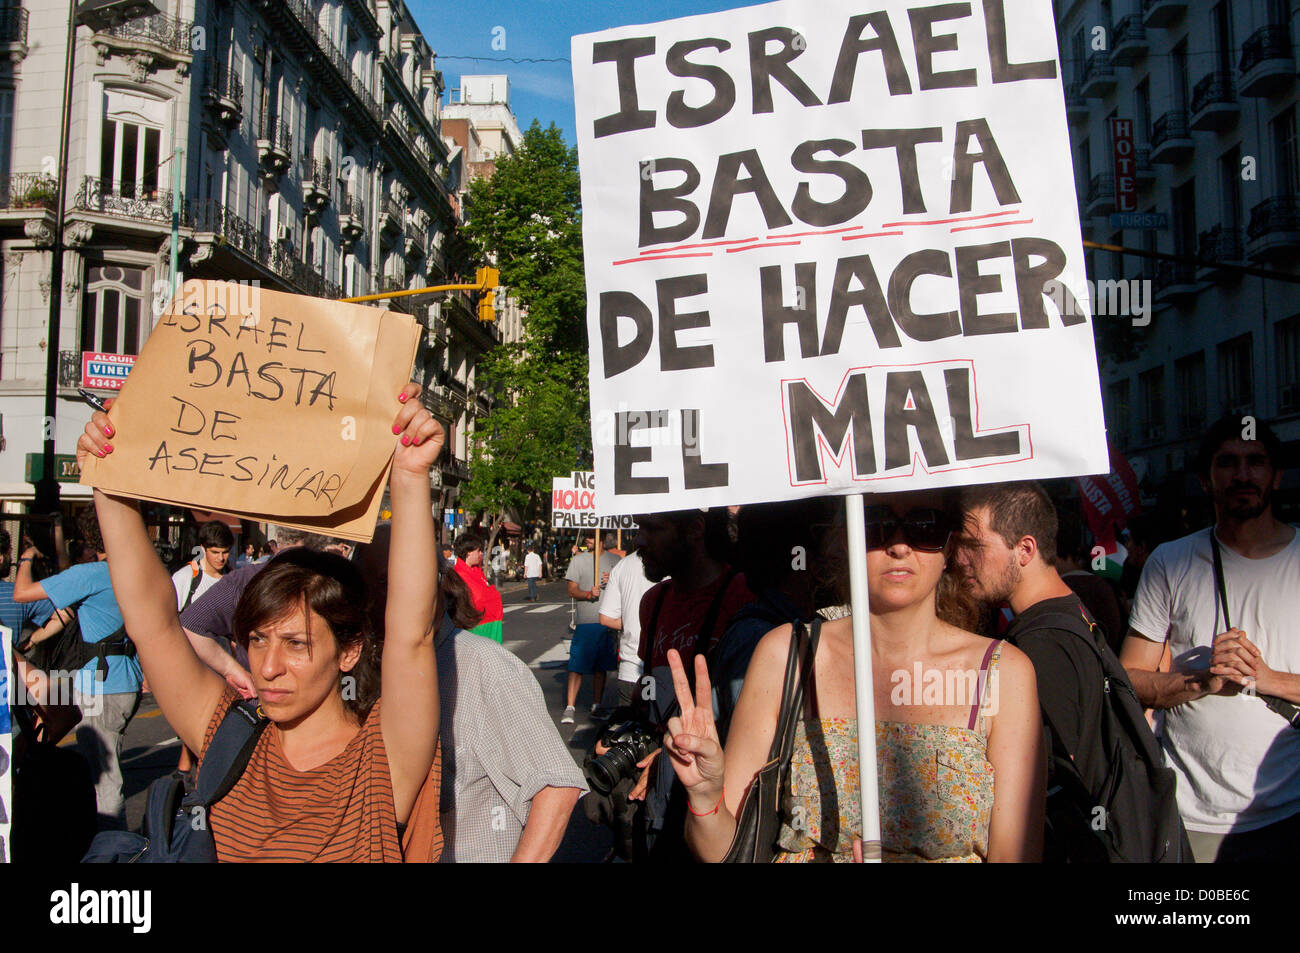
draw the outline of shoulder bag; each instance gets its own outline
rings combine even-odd
[[[776,729],[767,762],[759,769],[741,806],[733,841],[723,863],[766,863],[772,860],[780,827],[780,799],[788,779],[797,723],[802,714],[804,698],[812,675],[822,619],[813,620],[810,633],[806,623],[795,624],[791,638]]]

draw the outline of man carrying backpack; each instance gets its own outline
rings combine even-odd
[[[84,716],[76,729],[76,747],[88,762],[95,782],[100,829],[126,829],[120,758],[122,739],[140,701],[142,673],[134,648],[125,632],[123,619],[113,594],[105,549],[93,506],[87,506],[77,518],[85,542],[97,555],[97,561],[75,565],[67,570],[37,582],[32,579],[31,561],[41,554],[32,546],[21,554],[13,595],[14,601],[22,603],[48,599],[57,610],[73,609],[76,617],[62,611],[66,633],[75,626],[77,638],[61,642],[46,671],[53,678],[58,670],[73,673],[74,697]]]
[[[962,495],[966,526],[956,556],[969,592],[989,604],[1008,603],[1015,615],[1004,639],[1030,656],[1036,672],[1040,704],[1050,746],[1045,860],[1074,862],[1092,861],[1169,862],[1191,860],[1182,854],[1186,839],[1175,807],[1173,774],[1163,767],[1156,744],[1125,673],[1094,620],[1052,565],[1058,526],[1055,508],[1045,491],[1037,483],[1010,483],[968,488]]]
[[[198,543],[201,553],[171,576],[177,594],[178,612],[182,612],[223,577],[226,572],[234,537],[229,527],[218,519],[201,524],[198,534]]]

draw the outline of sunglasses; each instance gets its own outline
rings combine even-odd
[[[868,548],[885,548],[901,528],[904,540],[913,549],[925,552],[938,552],[943,550],[955,528],[952,518],[943,510],[932,508],[916,508],[909,510],[900,518],[888,505],[875,505],[866,507],[865,512]]]

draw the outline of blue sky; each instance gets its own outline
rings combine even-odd
[[[476,0],[472,3],[449,3],[444,0],[408,0],[408,5],[428,42],[438,55],[438,63],[449,90],[459,86],[461,74],[506,73],[510,78],[512,108],[524,130],[536,117],[544,127],[554,120],[570,145],[576,145],[571,68],[568,61],[571,35],[626,25],[660,21],[688,15],[721,11],[747,5],[743,0],[559,0]],[[564,58],[565,62],[519,63],[452,58],[455,57],[538,59]],[[493,50],[494,27],[504,27],[505,50]]]

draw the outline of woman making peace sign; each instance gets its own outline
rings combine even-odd
[[[961,518],[950,496],[927,492],[874,497],[867,518],[867,557],[883,851],[885,861],[1037,861],[1041,854],[1045,773],[1034,671],[1023,652],[961,629],[955,622],[965,622],[955,580],[944,571]],[[755,650],[732,722],[725,757],[714,723],[706,661],[697,656],[695,702],[678,654],[668,653],[682,715],[670,720],[664,745],[690,800],[685,840],[700,860],[723,860],[732,842],[741,803],[767,757],[775,733],[792,628],[788,625],[770,631]],[[860,856],[861,830],[851,616],[834,611],[821,628],[806,708],[798,724],[791,767],[780,798],[782,821],[776,861],[848,861]],[[848,600],[846,538],[840,525],[838,551],[828,560],[830,580],[844,602]],[[942,686],[959,688],[950,698],[912,683],[917,673],[937,672]]]

